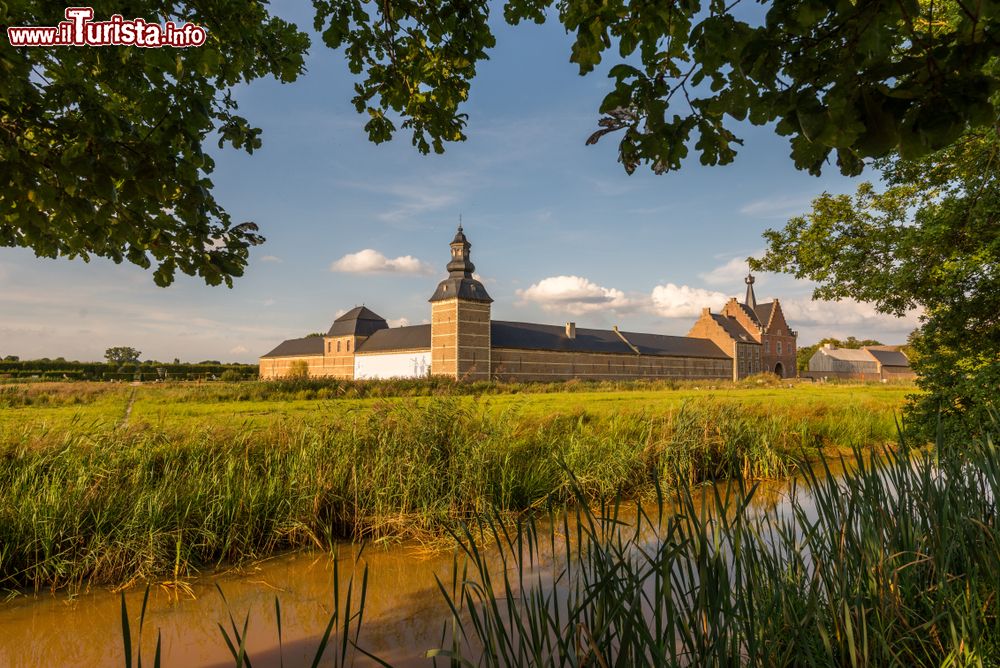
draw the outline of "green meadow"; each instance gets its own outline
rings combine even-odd
[[[329,547],[342,539],[387,540],[434,537],[484,512],[511,517],[583,498],[596,501],[614,496],[642,498],[655,490],[729,478],[778,479],[821,455],[895,442],[898,416],[912,387],[872,385],[816,385],[750,379],[742,384],[655,384],[465,385],[439,382],[357,383],[319,382],[148,385],[80,384],[0,385],[0,587],[11,589],[76,586],[89,582],[122,583],[138,578],[181,577],[302,547]]]
[[[46,383],[31,385],[0,385],[0,436],[30,432],[120,425],[129,411],[128,422],[159,428],[188,428],[200,425],[227,426],[264,426],[283,420],[319,425],[350,419],[388,403],[425,405],[444,396],[456,397],[466,405],[480,405],[495,413],[514,411],[525,417],[580,413],[604,416],[622,413],[655,413],[674,410],[687,403],[707,401],[740,406],[754,414],[778,409],[787,415],[808,419],[840,411],[868,411],[884,416],[889,426],[915,388],[911,385],[785,383],[752,379],[741,384],[712,382],[675,384],[663,383],[566,383],[549,385],[495,384],[465,387],[448,382],[426,387],[410,383],[376,382],[355,384],[317,381],[294,383],[117,384],[111,383]]]

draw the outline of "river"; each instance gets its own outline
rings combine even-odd
[[[334,571],[331,552],[287,554],[241,568],[188,580],[189,592],[153,583],[141,642],[145,665],[151,665],[157,634],[161,633],[163,667],[232,666],[234,662],[217,624],[222,623],[229,629],[229,610],[242,630],[245,614],[250,613],[246,647],[255,668],[268,668],[282,665],[309,665],[331,613]],[[368,588],[360,645],[394,666],[430,665],[425,651],[441,646],[443,625],[451,616],[435,581],[435,575],[448,586],[452,580],[454,553],[447,549],[432,550],[417,544],[396,544],[385,547],[365,546],[361,560],[368,566]],[[73,597],[64,592],[23,595],[0,604],[0,666],[124,666],[120,595],[106,588],[92,588]],[[765,483],[754,497],[754,511],[781,514],[792,492],[805,507],[809,505],[808,491],[797,478],[782,483]],[[359,546],[346,543],[339,548],[341,595],[347,584]],[[144,588],[134,585],[125,593],[135,638]],[[274,596],[280,599],[283,635],[282,650],[279,655]],[[378,665],[359,655],[354,666]],[[625,516],[634,516],[634,506],[625,506]],[[360,571],[356,574],[356,586],[360,586]],[[228,600],[228,609],[216,585]]]

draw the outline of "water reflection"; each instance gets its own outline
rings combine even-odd
[[[247,648],[255,667],[266,668],[280,665],[274,599],[277,595],[281,601],[284,665],[309,664],[331,613],[334,571],[330,554],[300,553],[268,560],[250,568],[204,577],[191,583],[193,599],[155,585],[151,591],[142,643],[144,657],[152,658],[157,631],[162,634],[163,666],[230,666],[234,664],[217,625],[228,622],[228,611],[215,587],[222,587],[239,627],[250,612]],[[454,555],[450,550],[431,552],[415,544],[365,548],[362,559],[370,571],[361,646],[396,666],[429,665],[424,652],[441,645],[443,624],[451,616],[435,581],[435,574],[447,587],[452,581]],[[124,666],[119,595],[99,588],[70,599],[66,594],[25,596],[0,605],[0,666],[48,666],[59,665]],[[788,510],[790,494],[794,494],[808,511],[811,497],[802,477],[790,481],[761,483],[753,500],[753,512],[779,517]],[[341,590],[347,586],[358,547],[346,544],[339,550]],[[125,594],[136,632],[143,591],[135,587]],[[725,484],[715,488],[704,486],[696,496],[700,511],[711,509],[714,492],[725,494]],[[551,544],[542,541],[536,572],[552,571]],[[622,520],[635,520],[635,506],[627,504],[621,507]],[[377,665],[359,655],[354,665]],[[649,541],[656,540],[656,528],[650,528]]]

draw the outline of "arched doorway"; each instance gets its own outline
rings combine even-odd
[[[784,378],[784,373],[783,364],[779,361],[774,368],[774,373],[780,378]]]

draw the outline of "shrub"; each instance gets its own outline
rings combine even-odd
[[[309,378],[309,364],[304,360],[294,360],[289,366],[287,377],[288,379],[297,380],[303,380]]]

